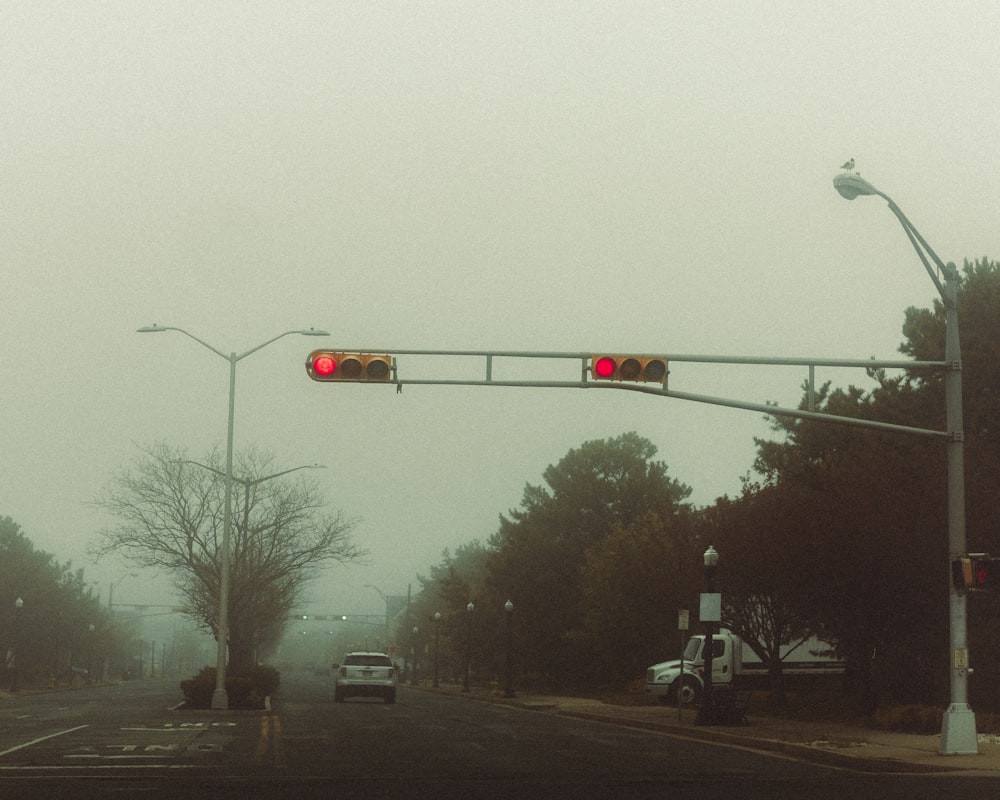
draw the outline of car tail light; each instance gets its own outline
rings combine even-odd
[[[390,667],[388,670],[387,675],[388,678],[392,678],[394,674],[394,668]]]
[[[341,677],[347,677],[347,671],[346,667],[341,667],[340,669],[340,673]]]

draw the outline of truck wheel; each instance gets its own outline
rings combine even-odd
[[[691,705],[697,703],[700,697],[701,691],[701,687],[694,679],[686,678],[672,685],[670,696],[672,704],[676,705],[678,701],[678,695],[682,705]]]

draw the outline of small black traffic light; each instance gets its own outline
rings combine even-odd
[[[982,590],[1000,588],[1000,559],[987,556],[971,557],[972,565],[972,588]]]
[[[984,553],[972,553],[952,561],[952,572],[953,582],[956,588],[971,590],[993,590],[1000,589],[1000,558],[996,558]]]
[[[594,379],[639,382],[648,382],[665,384],[668,372],[666,359],[656,357],[647,357],[624,355],[592,355],[591,360],[591,371]]]
[[[363,353],[350,353],[326,350],[316,350],[311,353],[306,362],[307,373],[314,381],[388,382],[391,380],[392,360],[390,355]]]

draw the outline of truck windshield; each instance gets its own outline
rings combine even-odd
[[[688,642],[683,654],[684,661],[697,661],[701,659],[701,651],[703,642],[703,638],[699,637],[693,637]],[[718,638],[713,638],[713,659],[722,657],[725,653],[725,640]]]

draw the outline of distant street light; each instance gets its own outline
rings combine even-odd
[[[964,469],[964,439],[961,350],[958,319],[957,292],[960,281],[958,270],[954,263],[942,261],[891,198],[855,173],[849,171],[837,175],[832,184],[845,199],[852,200],[860,196],[877,196],[883,198],[902,226],[942,300],[946,320],[945,360],[947,367],[944,380],[948,437],[947,456],[949,571],[951,561],[966,556],[966,535]],[[968,703],[967,605],[965,593],[949,579],[950,660],[950,704],[943,717],[939,749],[940,754],[978,754],[978,742],[974,715]],[[937,274],[944,275],[944,284]]]
[[[435,612],[433,619],[435,623],[435,642],[434,667],[433,688],[439,688],[439,644],[440,624],[442,616],[440,612]]]
[[[22,598],[18,597],[15,601],[14,635],[13,640],[14,644],[13,651],[14,667],[10,689],[11,693],[15,693],[19,692],[19,685],[21,657],[21,615],[24,602]]]
[[[465,657],[463,690],[462,691],[466,693],[470,691],[470,669],[471,653],[472,631],[472,613],[475,609],[474,603],[471,601],[466,605],[467,615],[466,650]]]
[[[173,330],[183,334],[229,362],[230,367],[226,473],[220,585],[220,601],[216,674],[216,686],[212,699],[211,707],[215,710],[228,710],[228,698],[225,686],[226,659],[228,642],[228,605],[229,599],[230,557],[233,443],[236,365],[241,360],[283,337],[292,334],[312,336],[329,336],[328,332],[314,329],[286,331],[238,355],[234,351],[228,355],[182,328],[154,325],[136,329],[141,333],[155,333]]]
[[[515,698],[515,694],[513,684],[512,658],[512,649],[513,645],[512,634],[512,613],[515,606],[509,598],[504,605],[506,616],[506,685],[504,695],[505,698]]]

